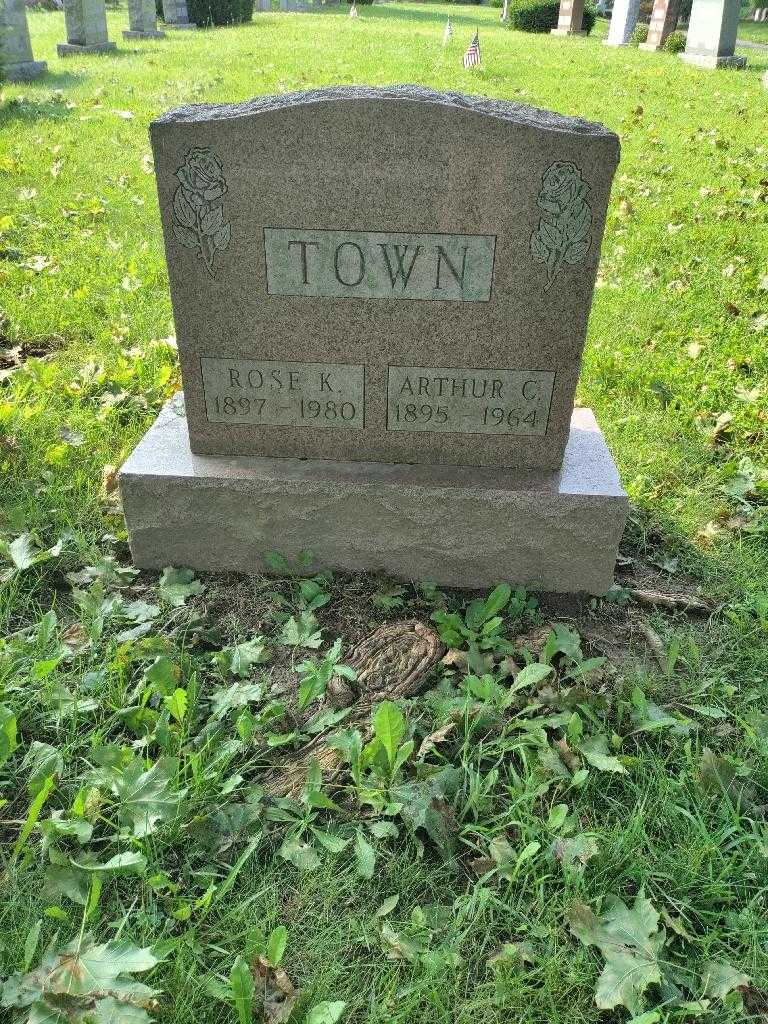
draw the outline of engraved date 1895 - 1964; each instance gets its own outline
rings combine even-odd
[[[390,366],[388,382],[388,429],[396,431],[421,431],[465,433],[542,434],[546,432],[554,380],[554,372],[495,369],[430,368]]]

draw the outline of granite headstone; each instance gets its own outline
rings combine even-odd
[[[109,40],[108,35],[105,4],[104,0],[64,0],[64,7],[67,42],[57,44],[58,57],[74,56],[84,54],[109,52],[116,49],[115,43]]]
[[[436,93],[417,87],[371,89],[350,87],[259,99],[237,106],[195,106],[171,112],[150,125],[192,452],[557,470],[562,464],[588,320],[610,186],[618,158],[618,138],[601,126],[509,103]]]
[[[732,67],[739,68],[746,64],[746,57],[735,54],[735,50],[740,12],[740,0],[694,0],[691,11],[688,28],[685,51],[678,55],[685,61],[704,68]]]
[[[26,15],[26,8],[24,0],[0,0],[0,62],[9,81],[27,81],[38,77],[47,71],[46,61],[34,61]]]
[[[573,405],[611,183],[619,156],[618,137],[601,126],[514,104],[408,87],[347,87],[259,99],[239,106],[182,107],[150,126],[185,396],[167,407],[120,472],[120,481],[133,556],[137,565],[264,571],[267,552],[310,549],[319,567],[374,571],[468,587],[486,586],[502,578],[543,590],[603,592],[609,588],[628,503],[592,412]]]

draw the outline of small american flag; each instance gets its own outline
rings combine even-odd
[[[449,43],[453,36],[453,31],[451,23],[449,17],[445,28],[443,36],[443,46],[445,46]]]
[[[480,65],[481,61],[481,57],[478,31],[476,31],[468,48],[463,57],[463,64],[465,69]]]
[[[358,11],[354,2],[350,5],[349,16],[353,18],[358,17]]]

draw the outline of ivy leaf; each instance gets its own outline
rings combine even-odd
[[[704,984],[703,993],[705,997],[714,998],[722,1000],[730,992],[738,988],[749,985],[750,977],[738,971],[727,962],[719,961],[709,961],[702,967],[702,976]]]
[[[229,649],[229,669],[232,674],[241,677],[247,676],[254,665],[263,664],[269,660],[269,651],[263,636],[257,635],[250,640]]]
[[[194,573],[189,569],[177,569],[166,566],[158,583],[158,595],[163,602],[174,607],[182,606],[188,597],[204,593],[204,586],[194,578]]]
[[[286,646],[316,649],[322,645],[321,632],[318,628],[318,621],[312,612],[306,611],[300,614],[298,618],[293,616],[284,624],[281,636],[281,642]]]
[[[606,736],[593,736],[579,744],[579,750],[587,762],[593,767],[601,771],[623,774],[627,774],[627,770],[616,757],[609,754]]]
[[[628,948],[617,948],[611,958],[607,960],[598,982],[595,997],[596,1006],[601,1009],[612,1009],[620,1005],[627,1007],[634,1015],[642,1011],[642,995],[649,984],[661,982],[661,971],[656,955],[663,944],[665,938],[661,935],[649,941],[647,954]]]
[[[284,841],[278,851],[279,856],[291,863],[300,870],[309,872],[317,870],[320,865],[320,859],[314,848],[296,837],[292,837]]]
[[[140,948],[127,941],[115,941],[97,945],[90,936],[75,939],[61,952],[47,955],[39,968],[24,976],[15,975],[9,980],[15,983],[3,989],[3,1006],[30,1006],[35,999],[66,996],[72,998],[84,996],[102,998],[109,992],[121,1002],[148,1005],[157,992],[122,975],[150,970],[160,961],[148,948]]]
[[[346,1002],[340,1001],[323,1001],[310,1009],[305,1019],[305,1024],[337,1024],[346,1009]]]
[[[178,760],[171,757],[162,757],[148,770],[143,772],[141,761],[136,760],[128,764],[121,775],[113,783],[113,788],[120,801],[119,813],[121,821],[132,827],[133,835],[139,838],[152,834],[160,822],[169,820],[176,812],[185,790],[171,792],[171,780],[175,779],[178,771]]]

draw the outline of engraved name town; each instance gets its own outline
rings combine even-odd
[[[408,233],[264,228],[264,238],[268,293],[275,295],[301,295],[315,297],[355,297],[486,302],[490,301],[496,237],[487,235]]]

